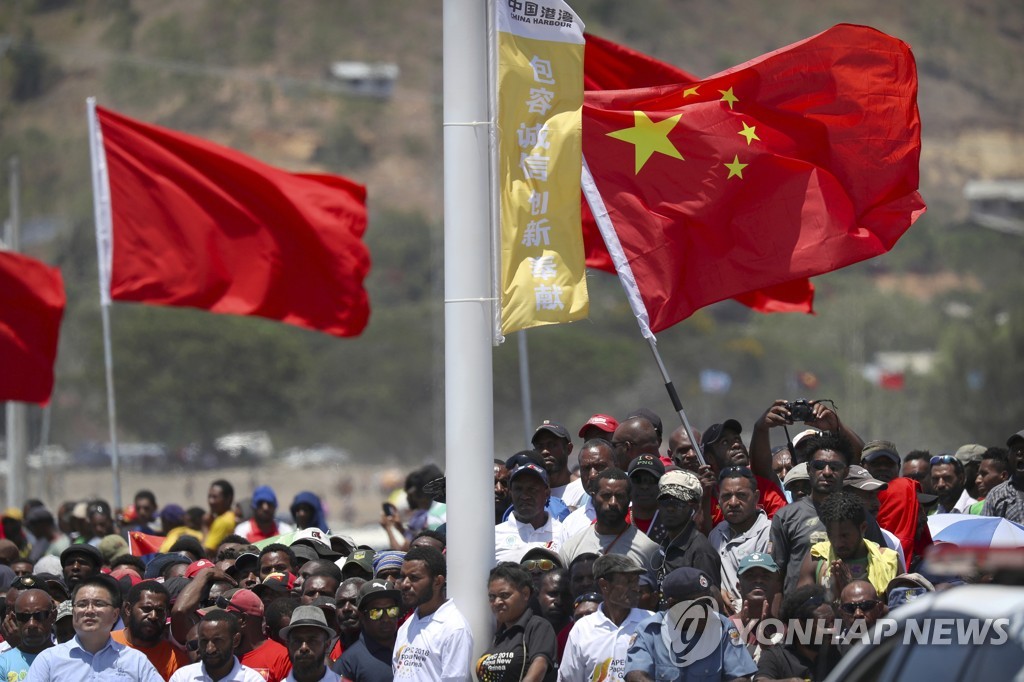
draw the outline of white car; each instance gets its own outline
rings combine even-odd
[[[872,635],[885,631],[885,637],[874,637],[872,641],[856,645],[844,656],[825,682],[957,681],[966,682],[1024,681],[1024,586],[989,585],[965,585],[920,597],[893,610],[886,620],[881,620]]]

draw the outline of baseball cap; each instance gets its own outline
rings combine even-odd
[[[645,419],[653,425],[658,439],[661,440],[663,433],[663,426],[661,418],[651,409],[644,407],[640,407],[631,411],[624,421],[638,417]]]
[[[1006,442],[1006,447],[1012,447],[1017,441],[1024,440],[1024,428],[1009,437]]]
[[[843,486],[852,487],[859,490],[868,491],[875,491],[886,490],[888,486],[887,483],[874,478],[866,468],[856,465],[850,465],[846,476],[843,482]]]
[[[164,506],[159,513],[159,517],[165,525],[172,524],[180,524],[184,522],[185,512],[183,508],[179,505],[171,503]]]
[[[754,552],[742,558],[737,566],[737,576],[752,568],[762,568],[775,573],[779,572],[779,567],[773,559],[770,554],[762,552]]]
[[[261,583],[251,588],[252,592],[262,597],[266,593],[271,591],[281,595],[286,594],[294,588],[296,576],[290,572],[273,572],[266,577]]]
[[[536,428],[531,440],[532,443],[542,431],[547,431],[553,434],[557,437],[567,440],[571,440],[571,437],[567,429],[562,425],[556,422],[549,420],[545,420]]]
[[[254,553],[242,553],[236,557],[234,564],[227,572],[230,576],[238,578],[245,577],[251,572],[254,573],[258,572],[258,555]]]
[[[542,546],[536,545],[529,548],[522,556],[520,560],[520,564],[529,560],[548,560],[553,562],[558,567],[562,567],[563,563],[561,558],[558,553]]]
[[[289,625],[281,629],[279,633],[282,639],[287,639],[290,632],[298,628],[305,627],[313,627],[324,631],[327,635],[329,640],[333,639],[337,634],[328,627],[323,611],[318,606],[304,605],[294,609],[292,613]]]
[[[979,444],[964,444],[957,449],[954,456],[964,465],[971,463],[980,463],[982,459],[982,455],[986,452],[987,448]]]
[[[190,559],[183,555],[175,553],[165,553],[155,556],[146,567],[144,574],[144,579],[155,579],[160,577],[165,569],[171,565],[176,564],[183,564],[187,565],[192,563]]]
[[[788,489],[790,483],[802,480],[809,481],[809,474],[807,470],[807,463],[803,462],[796,465],[787,473],[783,480],[783,487]]]
[[[869,462],[883,456],[888,458],[898,465],[902,462],[895,444],[889,441],[881,440],[872,440],[865,444],[861,454],[863,462]]]
[[[728,419],[721,423],[716,423],[709,427],[704,433],[701,445],[702,449],[714,444],[719,441],[727,429],[736,432],[737,434],[742,433],[742,426],[736,419]]]
[[[659,497],[670,496],[685,502],[698,501],[702,498],[703,489],[700,480],[692,472],[685,470],[675,470],[664,474],[659,481]]]
[[[893,578],[888,584],[886,590],[888,592],[897,587],[920,587],[925,589],[930,592],[935,592],[934,584],[920,573],[903,573]]]
[[[594,414],[589,419],[580,429],[578,435],[582,438],[589,427],[594,427],[608,434],[613,434],[619,423],[616,419],[608,415],[602,414]]]
[[[665,467],[660,458],[649,454],[641,454],[634,459],[630,464],[628,468],[628,476],[632,477],[635,472],[644,471],[651,473],[658,479],[665,474]]]
[[[60,554],[60,562],[62,567],[66,566],[72,556],[82,556],[94,564],[97,568],[101,567],[104,563],[103,557],[99,549],[86,543],[70,545]]]
[[[264,604],[256,593],[248,589],[241,588],[239,589],[229,590],[224,596],[218,599],[218,605],[225,609],[239,614],[257,617],[262,617],[264,613]]]
[[[616,574],[638,574],[647,572],[635,560],[628,556],[616,554],[608,554],[600,556],[596,559],[593,565],[593,576],[595,581],[601,578],[606,578],[611,575]]]
[[[190,563],[185,572],[185,577],[191,579],[201,571],[207,568],[211,568],[215,567],[215,564],[207,559],[200,559],[191,563]]]
[[[792,444],[795,446],[799,443],[806,438],[813,436],[822,436],[822,431],[818,429],[812,428],[808,428],[795,435],[792,440]]]
[[[366,601],[379,597],[387,597],[393,599],[396,603],[401,604],[401,592],[393,587],[394,586],[386,581],[376,579],[367,582],[360,588],[358,598],[358,607],[361,608]]]
[[[256,488],[253,492],[251,502],[252,509],[256,509],[262,502],[269,502],[272,506],[277,507],[278,503],[276,496],[273,490],[270,486],[263,485]]]
[[[549,485],[549,480],[547,472],[543,466],[530,462],[519,465],[512,470],[509,475],[509,486],[519,476],[526,473],[531,473],[541,478],[546,485]]]
[[[673,570],[663,579],[661,590],[665,598],[682,599],[694,595],[709,594],[711,583],[709,576],[703,571],[692,567],[683,566]]]
[[[362,577],[361,572],[372,577],[373,573],[373,561],[375,557],[375,553],[373,550],[359,549],[352,552],[346,559],[342,569],[342,573],[345,578],[354,577]]]
[[[67,617],[71,617],[73,614],[73,606],[72,601],[69,599],[61,602],[58,606],[55,622]]]
[[[98,544],[98,548],[105,562],[109,564],[113,559],[123,554],[129,554],[129,547],[127,542],[121,535],[111,534],[103,537]]]

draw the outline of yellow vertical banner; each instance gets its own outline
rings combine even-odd
[[[568,322],[586,318],[589,309],[580,210],[584,39],[583,24],[567,4],[558,0],[495,0],[498,36],[497,71],[498,170],[501,235],[501,326],[503,335],[530,327]]]

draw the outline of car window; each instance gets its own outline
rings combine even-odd
[[[1011,641],[1005,641],[1001,644],[987,643],[977,648],[969,672],[972,680],[990,682],[994,680],[1012,680],[1024,670],[1024,651],[1019,642]]]
[[[964,646],[950,643],[936,644],[916,644],[912,643],[904,648],[906,654],[900,661],[898,657],[891,657],[880,679],[909,680],[961,680],[969,659],[978,647]]]
[[[845,682],[874,682],[880,679],[881,671],[889,660],[899,658],[898,638],[893,637],[882,641],[879,645],[863,655],[862,659],[844,675]],[[846,655],[851,655],[855,650]]]

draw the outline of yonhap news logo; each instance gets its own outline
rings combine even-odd
[[[684,667],[709,656],[716,651],[722,642],[723,626],[715,600],[711,597],[703,596],[696,599],[681,601],[675,604],[664,614],[661,632],[662,640],[677,666]]]

